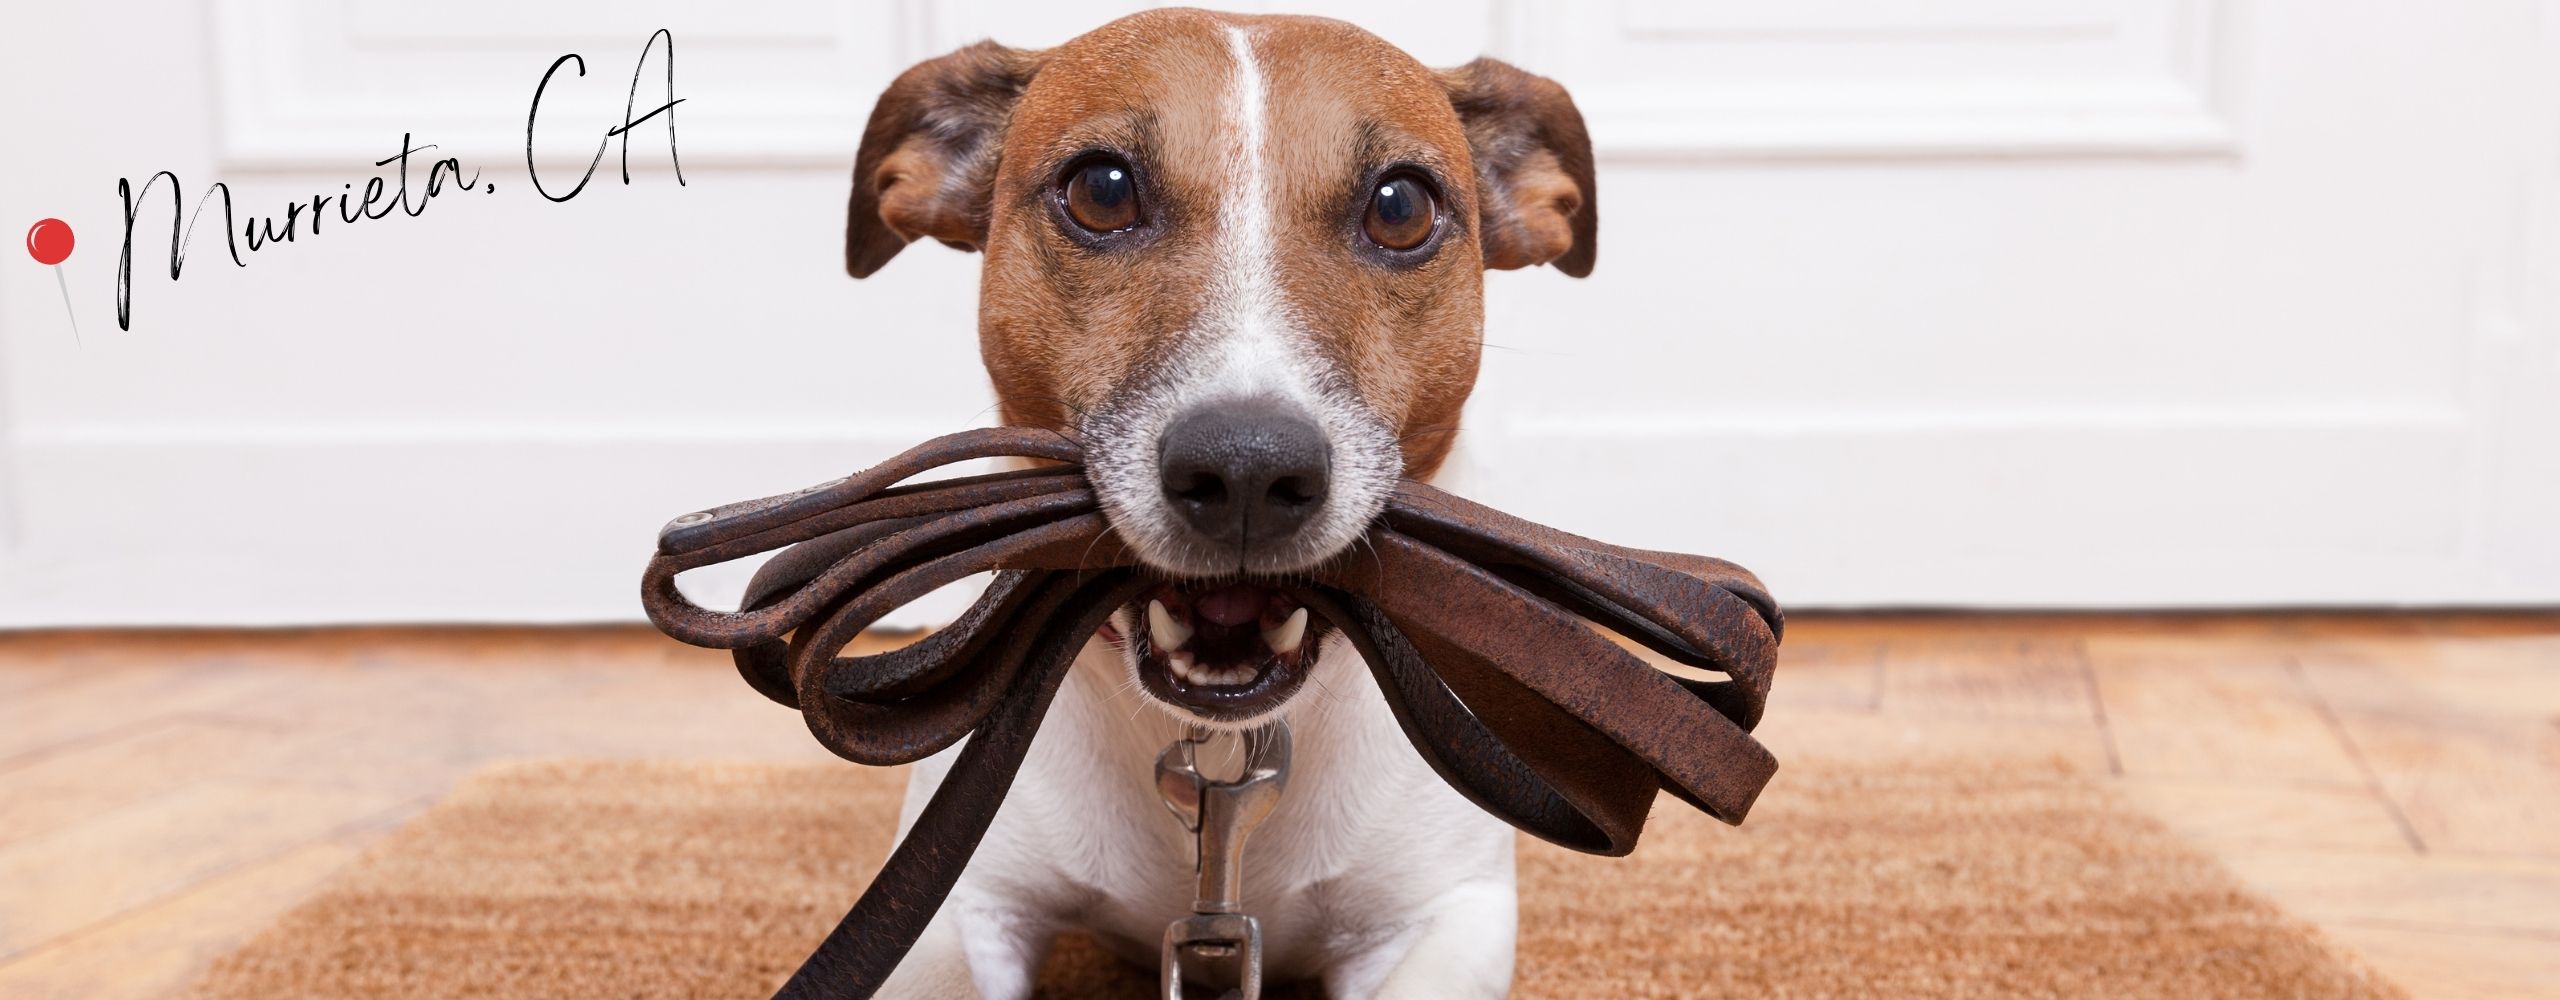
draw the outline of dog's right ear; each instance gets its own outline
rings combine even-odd
[[[1042,51],[1013,49],[983,41],[908,68],[882,94],[869,119],[854,167],[846,233],[846,268],[856,279],[873,274],[912,240],[928,236],[963,250],[981,250],[987,237],[988,214],[1001,139],[1015,103],[1044,60]]]
[[[1494,59],[1483,58],[1439,75],[1467,133],[1477,173],[1481,205],[1480,240],[1488,268],[1509,269],[1548,264],[1573,277],[1587,277],[1596,260],[1597,198],[1591,144],[1582,117],[1567,91],[1558,83]]]

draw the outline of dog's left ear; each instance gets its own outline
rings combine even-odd
[[[1497,60],[1484,58],[1438,74],[1465,128],[1475,165],[1480,203],[1480,241],[1487,268],[1511,269],[1549,263],[1573,277],[1588,276],[1596,259],[1597,212],[1592,150],[1582,117],[1566,90],[1558,83]]]
[[[914,239],[928,236],[960,249],[982,250],[989,226],[988,213],[1002,136],[1015,104],[1042,64],[1045,53],[980,42],[908,68],[883,92],[866,126],[855,164],[846,231],[846,267],[855,278],[870,276]]]

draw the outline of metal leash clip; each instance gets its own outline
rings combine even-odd
[[[1184,962],[1192,962],[1195,978],[1237,983],[1225,996],[1256,1000],[1261,996],[1262,949],[1258,923],[1240,907],[1241,860],[1245,839],[1275,808],[1290,768],[1291,744],[1287,725],[1276,722],[1266,728],[1245,732],[1246,759],[1243,773],[1230,782],[1207,778],[1198,769],[1197,748],[1209,739],[1209,732],[1196,729],[1161,752],[1155,768],[1156,787],[1170,810],[1196,838],[1195,869],[1197,884],[1192,915],[1172,922],[1165,932],[1162,957],[1163,996],[1168,1000],[1183,1000]]]

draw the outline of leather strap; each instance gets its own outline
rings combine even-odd
[[[921,935],[990,825],[1073,658],[1109,615],[1156,583],[1108,526],[1071,440],[1046,432],[1004,427],[939,437],[862,473],[800,491],[687,514],[668,524],[643,578],[643,603],[653,623],[679,641],[731,651],[744,680],[772,700],[800,709],[817,740],[842,757],[872,766],[913,762],[970,737],[943,783],[860,900],[778,994],[784,997],[871,996]],[[1725,822],[1740,823],[1777,763],[1749,734],[1764,708],[1784,618],[1758,579],[1716,558],[1621,548],[1521,520],[1416,482],[1401,483],[1356,553],[1284,585],[1294,597],[1342,631],[1363,655],[1406,736],[1439,776],[1479,806],[1533,835],[1584,852],[1621,856],[1634,848],[1657,791],[1667,791]],[[992,570],[997,580],[958,622],[898,651],[846,657],[847,644],[883,615],[946,583]],[[679,572],[780,549],[753,577],[740,611],[700,608],[674,587]],[[1030,470],[900,485],[906,480],[964,460],[1015,455],[1057,464]],[[1724,675],[1700,680],[1657,670],[1602,630],[1684,665]]]

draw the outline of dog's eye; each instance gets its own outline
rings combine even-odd
[[[1369,204],[1363,223],[1364,231],[1369,238],[1385,249],[1402,251],[1417,248],[1430,237],[1436,225],[1438,215],[1435,200],[1430,188],[1417,174],[1399,173],[1381,179]]]
[[[1070,219],[1085,230],[1104,234],[1132,229],[1140,221],[1138,192],[1131,167],[1124,161],[1110,157],[1093,157],[1071,168],[1065,182],[1064,203]]]

